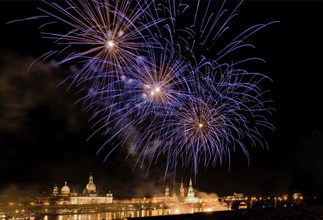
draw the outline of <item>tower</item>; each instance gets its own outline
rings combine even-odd
[[[192,185],[192,181],[190,177],[188,192],[187,193],[187,197],[189,198],[193,198],[195,193],[194,192]]]
[[[166,185],[165,192],[165,196],[168,197],[169,197],[169,189],[168,185]]]
[[[195,194],[193,189],[192,182],[191,178],[190,177],[189,185],[188,189],[187,196],[185,199],[185,203],[195,203],[199,202],[199,200],[196,196],[195,198]]]
[[[183,179],[181,179],[180,190],[179,196],[184,198],[185,197],[185,193],[183,183]]]
[[[95,194],[97,193],[96,189],[96,185],[94,184],[92,172],[89,177],[89,183],[87,184],[85,189],[86,193],[91,194]]]
[[[183,179],[181,179],[181,182],[179,192],[178,202],[183,203],[184,201],[185,196],[185,192],[183,183]]]
[[[92,172],[89,177],[89,183],[93,183],[93,179]]]
[[[57,185],[55,183],[53,190],[53,196],[57,196],[59,193]]]

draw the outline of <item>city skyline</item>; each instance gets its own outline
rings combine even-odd
[[[16,8],[17,2],[1,1],[1,26],[3,33],[0,47],[1,55],[1,108],[3,113],[1,117],[1,157],[0,166],[3,178],[0,187],[0,194],[13,185],[22,192],[34,186],[36,192],[52,182],[57,184],[72,179],[79,183],[90,171],[99,178],[98,185],[108,185],[114,194],[123,197],[129,194],[133,196],[143,196],[163,185],[171,185],[175,182],[179,183],[182,177],[186,179],[192,177],[195,187],[202,192],[212,192],[222,195],[229,195],[236,191],[248,194],[262,193],[258,186],[265,181],[274,181],[279,192],[287,191],[292,180],[294,167],[292,157],[305,140],[312,137],[322,140],[322,107],[320,103],[323,94],[320,84],[320,56],[315,56],[322,51],[322,34],[318,32],[323,19],[319,9],[322,3],[314,1],[307,2],[245,1],[240,8],[238,17],[248,24],[263,23],[275,20],[280,22],[264,29],[255,34],[251,41],[256,45],[256,53],[267,61],[258,69],[273,78],[272,95],[276,111],[270,120],[276,127],[275,131],[263,133],[269,144],[269,149],[254,148],[249,150],[250,156],[250,167],[240,149],[233,155],[230,169],[225,165],[206,169],[201,167],[195,179],[189,168],[178,171],[174,181],[171,173],[164,178],[163,163],[153,166],[146,176],[146,169],[137,168],[133,171],[133,159],[125,160],[125,153],[121,151],[116,152],[104,163],[105,151],[96,155],[97,150],[105,142],[105,137],[99,135],[87,141],[92,132],[89,114],[81,111],[81,105],[73,105],[77,99],[74,95],[75,90],[66,91],[68,85],[57,86],[70,70],[74,69],[73,65],[59,67],[54,61],[35,64],[28,73],[28,66],[38,57],[50,48],[50,42],[40,38],[36,25],[28,22],[5,24],[9,21],[34,15],[36,7],[42,4],[35,1],[19,2],[23,7]]]

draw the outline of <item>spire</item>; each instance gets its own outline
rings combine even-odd
[[[59,191],[58,193],[58,188],[56,184],[55,183],[53,190],[53,194],[54,196],[58,195]]]
[[[168,185],[166,185],[165,192],[165,196],[167,196],[168,198],[169,194],[169,189]]]
[[[188,197],[194,197],[194,191],[192,185],[192,181],[190,177],[188,192],[187,193]]]
[[[89,183],[93,183],[93,176],[91,171],[89,178]]]
[[[180,191],[179,196],[182,198],[186,197],[185,196],[185,192],[183,182],[183,178],[181,178]]]
[[[195,203],[199,201],[197,197],[195,197],[195,195],[194,190],[192,184],[192,180],[190,177],[189,185],[187,193],[187,197],[185,199],[185,203]]]

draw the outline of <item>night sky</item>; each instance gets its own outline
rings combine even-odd
[[[164,182],[164,167],[162,162],[151,169],[146,176],[146,169],[136,168],[133,172],[134,158],[125,159],[125,153],[121,150],[114,153],[107,161],[103,163],[104,153],[95,154],[108,137],[98,135],[87,141],[92,132],[91,127],[94,122],[89,121],[91,114],[81,110],[81,105],[75,104],[78,98],[76,88],[67,89],[68,83],[58,86],[75,68],[72,63],[59,67],[54,59],[37,63],[27,72],[28,67],[35,59],[53,48],[52,41],[41,38],[37,23],[33,21],[5,24],[9,21],[39,14],[36,8],[44,4],[36,1],[0,1],[0,11],[1,38],[0,46],[0,194],[39,193],[45,190],[50,192],[55,183],[61,188],[66,180],[69,187],[80,193],[87,183],[89,174],[93,173],[95,182],[102,193],[111,190],[115,197],[147,196],[162,192],[166,184],[173,186],[173,178],[170,174]],[[239,16],[234,20],[233,25],[249,25],[277,20],[281,23],[271,25],[257,33],[248,40],[256,46],[256,54],[267,62],[259,66],[259,70],[273,79],[273,83],[269,85],[276,110],[270,121],[276,126],[275,132],[267,131],[263,133],[269,144],[269,149],[255,148],[250,150],[250,166],[240,150],[232,155],[231,168],[226,165],[206,169],[201,168],[193,186],[199,191],[207,193],[214,192],[221,196],[239,192],[250,194],[262,193],[264,183],[272,184],[279,193],[284,193],[291,189],[298,189],[310,194],[322,192],[323,180],[323,106],[322,66],[323,36],[323,1],[245,1],[239,10]],[[189,169],[177,170],[175,188],[182,177],[186,183],[192,175]]]

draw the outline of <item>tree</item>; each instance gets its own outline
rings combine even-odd
[[[306,196],[318,196],[323,197],[323,131],[319,130],[315,130],[305,139],[295,149],[291,154],[292,158],[293,176],[292,181],[290,185],[290,190],[295,191],[299,191],[303,192]]]

